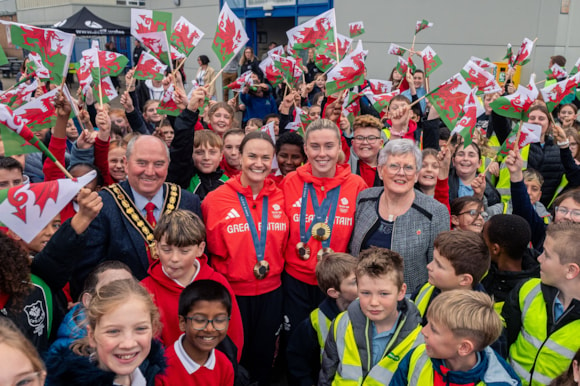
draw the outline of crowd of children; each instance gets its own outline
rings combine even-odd
[[[281,375],[288,385],[577,385],[580,379],[580,162],[577,99],[558,108],[553,117],[540,99],[528,110],[529,122],[542,126],[540,141],[510,151],[500,163],[488,155],[505,141],[515,123],[494,113],[489,105],[499,94],[483,95],[485,108],[472,143],[465,147],[460,136],[451,136],[434,108],[422,98],[427,92],[424,72],[391,73],[392,83],[408,88],[378,112],[365,95],[357,102],[362,113],[350,121],[342,111],[345,94],[326,95],[326,74],[316,70],[314,52],[308,52],[307,78],[294,89],[269,85],[251,49],[245,49],[239,65],[252,72],[253,86],[220,103],[207,83],[186,94],[179,72],[160,81],[135,81],[129,69],[120,109],[87,101],[78,118],[87,130],[76,130],[68,100],[60,94],[55,98],[56,126],[37,135],[75,178],[97,170],[97,176],[29,243],[7,228],[0,232],[0,384],[33,385],[268,385]],[[65,176],[51,161],[33,155],[0,158],[0,189],[17,189],[32,182],[51,181]],[[130,265],[134,246],[116,250],[110,240],[123,244],[122,233],[95,239],[97,230],[147,229],[145,240],[137,240],[149,265]],[[160,97],[169,81],[177,85],[173,98],[180,111],[176,117],[157,114]],[[107,205],[125,213],[114,229],[102,212]],[[88,263],[84,253],[96,243],[108,250]],[[305,130],[295,130],[299,106],[307,113]],[[211,68],[202,54],[198,76],[201,82]],[[118,189],[124,182],[131,193],[126,201]],[[161,161],[149,162],[147,156],[160,153]],[[371,89],[367,79],[357,91]]]

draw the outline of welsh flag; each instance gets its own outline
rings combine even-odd
[[[486,94],[498,92],[502,92],[501,86],[497,82],[492,74],[486,71],[470,60],[467,63],[460,72],[471,88],[472,87],[477,87],[479,91],[479,94]]]
[[[562,99],[572,92],[577,87],[580,82],[580,73],[578,73],[572,77],[546,87],[541,90],[542,96],[547,107],[551,113],[557,105],[562,101]]]
[[[533,41],[525,37],[522,43],[513,63],[513,66],[519,65],[522,66],[526,64],[530,61],[531,53],[533,49],[534,43]]]
[[[393,98],[401,93],[401,92],[398,88],[392,92],[381,94],[374,94],[368,91],[364,94],[369,100],[377,112],[382,112],[390,103]]]
[[[339,60],[343,58],[346,54],[350,48],[352,44],[352,39],[343,35],[336,33],[336,41],[338,44],[338,50]],[[332,58],[336,58],[336,45],[334,41],[321,45],[316,48],[316,54],[323,54],[327,56]]]
[[[11,43],[22,48],[39,54],[45,67],[51,71],[52,79],[55,83],[60,83],[66,77],[72,52],[74,45],[74,35],[53,29],[45,29],[17,23],[9,23],[10,27],[9,31]]]
[[[60,91],[59,88],[52,90],[14,110],[14,114],[20,116],[23,124],[28,127],[34,132],[45,128],[49,128],[53,127],[56,121],[56,111],[54,105],[54,100],[56,96]]]
[[[231,10],[225,1],[218,18],[218,23],[215,37],[213,43],[212,48],[218,59],[223,67],[243,48],[249,39],[241,21],[237,17]]]
[[[519,85],[515,93],[510,95],[500,97],[491,103],[490,106],[497,114],[510,118],[521,120],[527,120],[527,111],[536,99],[539,93],[535,85],[535,74],[531,74],[529,85],[526,87]]]
[[[551,80],[560,78],[564,78],[568,77],[568,75],[565,69],[561,67],[557,64],[553,64],[553,66],[549,69],[544,72],[547,76],[547,80]]]
[[[12,108],[17,108],[23,104],[28,102],[32,99],[32,95],[36,90],[38,86],[38,82],[34,80],[29,84],[23,81],[15,86],[12,90],[8,90],[0,94],[0,103],[10,106]]]
[[[409,56],[408,61],[408,66],[411,71],[411,74],[413,74],[415,73],[417,69],[415,64],[414,63],[412,59],[412,56]]]
[[[178,116],[181,111],[178,107],[173,98],[175,89],[173,84],[170,85],[165,91],[158,106],[157,111],[158,114],[164,115]]]
[[[350,38],[353,38],[361,35],[365,33],[364,25],[362,21],[357,21],[359,22],[355,22],[349,23],[349,32]]]
[[[0,190],[0,221],[27,243],[31,242],[36,236],[76,195],[80,189],[96,177],[96,171],[92,171],[83,176],[72,180],[68,179],[60,179],[47,182],[21,185],[8,189]]]
[[[418,21],[416,23],[416,27],[415,34],[416,34],[421,31],[426,29],[429,28],[433,27],[433,23],[426,21],[428,20],[422,19],[424,20]]]
[[[140,35],[155,32],[162,31],[166,33],[167,38],[168,40],[171,34],[172,13],[168,12],[156,11],[145,9],[141,9],[131,8],[131,35],[141,41]]]
[[[333,59],[334,55],[332,57],[325,54],[315,54],[315,64],[318,69],[323,72],[327,72],[328,71],[337,64],[336,60],[334,58]]]
[[[569,75],[572,76],[576,74],[580,71],[580,57],[576,62],[572,70],[571,70]]]
[[[260,131],[266,132],[272,139],[275,145],[276,141],[275,126],[275,121],[272,121],[268,123],[260,128]]]
[[[342,115],[346,117],[349,121],[352,126],[353,120],[354,122],[355,117],[359,115],[361,110],[360,105],[358,101],[363,94],[359,93],[353,92],[349,90],[346,97],[343,102],[342,107]]]
[[[282,45],[279,45],[268,51],[267,54],[269,56],[273,54],[280,56],[285,56],[286,54]],[[293,56],[294,58],[294,55],[290,55]]]
[[[453,76],[427,95],[426,97],[438,113],[442,120],[450,130],[454,129],[462,111],[465,99],[471,91],[469,86],[461,74],[458,73]]]
[[[27,64],[28,70],[27,68],[27,73],[34,73],[36,77],[43,81],[50,80],[51,75],[50,74],[50,70],[44,66],[41,56],[34,52],[28,54],[29,61]]]
[[[462,114],[460,119],[452,131],[451,135],[458,133],[464,140],[464,148],[470,145],[472,141],[478,116],[484,112],[483,106],[479,102],[476,96],[477,91],[477,87],[470,91],[465,100],[462,109]]]
[[[368,82],[371,90],[373,94],[382,94],[391,92],[392,86],[392,82],[387,80],[371,79],[369,79]]]
[[[104,77],[100,79],[101,86],[99,90],[99,83],[95,82],[93,86],[93,95],[96,100],[99,101],[102,94],[102,99],[103,103],[108,103],[112,100],[116,98],[118,94],[115,88],[112,83],[111,77]]]
[[[515,59],[515,54],[514,56],[513,51],[511,43],[508,43],[507,46],[506,54],[503,59],[507,59],[509,67],[513,67],[513,63]]]
[[[82,52],[82,57],[79,62],[77,68],[77,76],[82,93],[86,97],[91,89],[91,85],[93,81],[92,70],[95,65],[98,67],[98,48],[91,48]]]
[[[112,76],[116,76],[120,75],[128,63],[128,58],[121,54],[109,51],[98,51],[100,74],[101,77]]]
[[[534,143],[540,142],[541,136],[541,125],[534,124],[523,122],[519,139],[518,144],[518,149],[522,149],[524,147],[529,144]],[[501,147],[497,154],[497,156],[499,161],[503,160],[508,154],[510,150],[514,150],[518,131],[519,131],[519,124],[513,128],[508,137]]]
[[[424,64],[425,76],[430,76],[435,70],[441,66],[442,62],[440,58],[430,46],[427,46],[424,50],[420,52]]]
[[[497,67],[494,63],[489,61],[489,58],[483,59],[473,56],[471,56],[470,60],[477,65],[482,68],[486,70],[495,70]]]
[[[260,62],[259,66],[263,73],[265,77],[269,82],[274,87],[283,82],[284,78],[282,73],[280,71],[275,65],[271,57],[267,57],[267,58]]]
[[[250,70],[251,71],[247,71],[241,75],[234,81],[232,82],[228,85],[224,87],[235,92],[242,92],[245,86],[247,85],[251,85],[252,81],[251,77],[252,71]]]
[[[407,79],[405,78],[408,68],[408,62],[403,57],[399,57],[396,59],[398,59],[396,67],[396,71],[403,76],[403,79]]]
[[[2,47],[0,45],[0,65],[4,65],[9,63],[9,62],[5,53]]]
[[[296,60],[292,57],[284,57],[274,54],[270,55],[275,67],[280,71],[286,81],[291,85],[294,83],[294,69],[296,65]]]
[[[288,39],[288,45],[295,49],[303,49],[325,45],[334,41],[335,37],[336,21],[335,12],[334,8],[311,19],[306,22],[291,29],[286,32]]]
[[[388,54],[400,56],[403,56],[408,50],[398,45],[397,44],[391,43],[389,48],[388,50]]]
[[[359,42],[355,50],[350,53],[336,66],[328,72],[327,76],[326,89],[327,95],[331,95],[341,90],[354,87],[363,83],[364,81],[365,59],[368,52],[363,49],[361,40]]]
[[[186,56],[177,50],[174,46],[170,45],[170,56],[172,61],[174,61],[186,59]]]
[[[154,56],[156,56],[159,60],[168,65],[172,68],[170,50],[166,34],[163,32],[151,32],[147,33],[139,34],[139,39],[143,45],[149,49]]]
[[[167,69],[167,65],[164,64],[160,61],[154,56],[144,51],[143,51],[136,66],[134,74],[134,79],[144,80],[148,79],[157,80],[162,80]]]
[[[305,111],[298,107],[294,107],[293,114],[293,121],[288,123],[285,128],[287,130],[291,130],[295,131],[304,138],[304,133],[307,126],[313,121]]]
[[[181,16],[176,23],[174,27],[173,32],[170,37],[170,45],[186,57],[188,57],[204,36],[204,33],[198,28],[186,19],[185,17]]]

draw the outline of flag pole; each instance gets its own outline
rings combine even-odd
[[[235,54],[231,56],[231,57],[228,61],[220,70],[212,80],[211,80],[207,86],[211,86],[219,77],[223,72],[226,67],[227,67],[237,54],[237,51]]]
[[[425,95],[416,100],[409,105],[409,108],[417,104],[422,100],[426,98],[429,94],[425,94]]]
[[[27,75],[24,79],[20,81],[15,83],[14,85],[7,89],[1,92],[0,91],[0,95],[2,95],[10,91],[18,86],[24,82],[25,82],[29,80],[34,77],[35,73],[34,72],[32,73]]]
[[[485,169],[482,174],[485,176],[489,170],[493,162],[495,162],[497,159],[497,153],[491,160],[487,167]]]

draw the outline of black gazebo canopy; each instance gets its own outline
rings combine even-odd
[[[60,22],[56,23],[53,27],[68,33],[73,33],[79,36],[130,36],[130,28],[111,23],[95,15],[84,6],[79,12]]]

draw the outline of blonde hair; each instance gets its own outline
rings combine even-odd
[[[340,146],[341,143],[341,132],[337,125],[332,121],[326,118],[322,118],[314,121],[307,126],[305,133],[305,143],[306,143],[311,132],[319,130],[328,129],[334,131],[337,137]]]
[[[21,352],[30,361],[34,371],[46,373],[46,368],[37,351],[30,341],[24,336],[11,320],[3,317],[0,317],[0,345],[4,344],[12,348]]]
[[[353,132],[360,128],[373,128],[379,131],[379,132],[383,129],[383,125],[379,119],[371,115],[361,115],[355,118],[353,125]]]
[[[494,303],[490,296],[482,292],[470,290],[452,290],[443,292],[435,298],[428,308],[427,315],[427,320],[443,325],[448,329],[457,337],[469,339],[474,345],[474,351],[480,351],[498,339],[502,331],[502,323],[500,317],[494,309]]]
[[[127,303],[133,297],[142,301],[147,307],[150,313],[153,337],[161,330],[160,314],[151,296],[143,286],[135,279],[122,279],[113,281],[99,288],[91,299],[88,307],[86,311],[86,315],[88,326],[94,331],[103,316],[111,312],[120,306]],[[88,337],[85,337],[74,342],[71,346],[72,351],[81,356],[90,356],[95,350],[90,347]]]
[[[194,140],[193,149],[205,146],[209,147],[218,148],[223,151],[223,141],[221,137],[213,131],[209,130],[200,130],[195,133]]]
[[[347,253],[334,253],[324,254],[320,261],[317,263],[315,271],[319,288],[325,293],[331,288],[340,291],[340,285],[342,281],[353,273],[357,267],[358,259]]]
[[[184,247],[194,245],[198,245],[206,240],[206,229],[202,220],[194,213],[187,210],[178,209],[161,217],[155,228],[154,233],[155,240],[159,243],[164,236],[167,244],[179,247]]]

